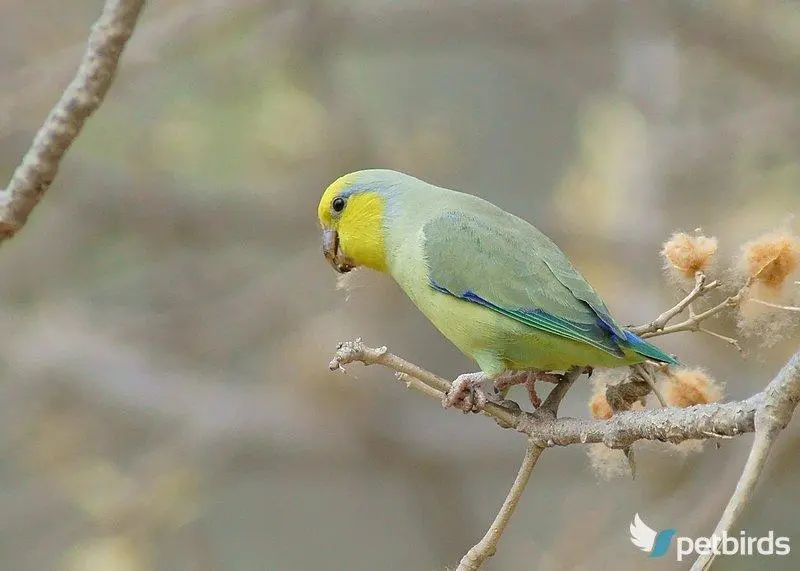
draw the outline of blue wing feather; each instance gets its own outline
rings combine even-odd
[[[540,309],[511,309],[502,307],[491,302],[470,291],[458,293],[450,291],[435,282],[431,282],[432,287],[438,291],[452,295],[461,299],[481,305],[522,323],[549,333],[586,343],[610,354],[620,357],[624,356],[622,350],[615,342],[613,336],[606,333],[600,325],[591,325],[575,323],[564,318],[553,315]]]
[[[624,337],[619,337],[616,333],[600,316],[596,325],[592,326],[572,322],[539,309],[515,310],[504,308],[487,301],[473,292],[467,291],[459,295],[432,281],[431,286],[438,291],[481,305],[513,319],[546,332],[586,343],[592,346],[616,356],[623,357],[622,347],[627,347],[644,356],[659,361],[676,365],[681,363],[665,352],[642,339],[628,330],[620,329]]]

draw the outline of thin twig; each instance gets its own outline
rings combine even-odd
[[[647,326],[634,327],[630,329],[635,333],[645,327],[644,332],[639,335],[643,338],[647,338],[669,334],[684,331],[699,331],[701,323],[706,320],[717,315],[722,311],[728,308],[736,307],[745,299],[745,295],[752,284],[753,279],[749,278],[743,286],[733,295],[728,297],[719,303],[704,311],[692,315],[687,319],[681,322],[663,327],[659,330],[647,329]]]
[[[798,352],[783,368],[765,390],[763,401],[758,408],[755,415],[755,438],[741,476],[731,497],[713,533],[717,537],[730,533],[734,525],[752,497],[759,477],[763,470],[770,451],[782,430],[786,427],[800,398],[800,352]],[[692,567],[692,571],[707,571],[717,555],[711,554],[699,556]]]
[[[718,314],[727,308],[738,306],[745,300],[745,295],[752,283],[754,277],[749,278],[743,286],[733,295],[705,311],[697,313],[694,305],[697,300],[721,285],[718,279],[706,284],[707,277],[701,270],[695,274],[695,285],[691,291],[673,307],[665,311],[654,320],[646,324],[629,328],[629,330],[643,338],[653,337],[683,331],[701,332],[726,342],[735,348],[741,353],[742,349],[736,339],[718,333],[701,326],[702,322]],[[683,312],[688,309],[688,318],[676,324],[669,325],[670,321]],[[654,390],[659,400],[663,403],[663,398]]]
[[[716,280],[706,284],[707,277],[704,272],[698,271],[695,275],[695,285],[689,294],[688,294],[673,307],[665,311],[648,324],[630,328],[633,333],[640,335],[661,330],[675,317],[691,306],[692,302],[710,291],[719,287],[720,282]]]
[[[23,227],[33,209],[43,196],[56,176],[61,160],[82,129],[87,118],[99,108],[114,78],[120,56],[133,31],[145,2],[144,0],[107,0],[99,18],[92,28],[85,53],[75,76],[39,130],[30,148],[15,171],[7,188],[0,195],[0,241],[12,237]]]
[[[360,362],[366,365],[379,364],[404,375],[402,379],[409,387],[429,395],[434,396],[431,392],[422,389],[418,383],[409,383],[409,377],[417,380],[442,394],[447,392],[451,388],[451,383],[445,379],[434,374],[387,351],[387,347],[373,348],[367,347],[360,338],[354,341],[340,343],[329,367],[332,371],[339,370],[344,370],[344,365],[353,362]],[[504,406],[493,402],[488,402],[485,406],[483,412],[505,426],[512,426],[516,425],[518,414]]]
[[[638,376],[647,383],[653,393],[656,397],[662,407],[667,407],[668,404],[658,388],[650,368],[644,364],[635,364],[630,367],[633,373]]]
[[[519,469],[518,473],[500,510],[486,533],[479,542],[472,547],[462,558],[456,571],[477,571],[492,556],[496,553],[497,545],[509,522],[516,508],[527,485],[530,475],[544,448],[535,444],[529,440],[523,461]],[[557,390],[558,384],[553,390]]]
[[[791,312],[796,312],[800,313],[800,307],[796,306],[789,306],[785,305],[777,304],[759,299],[754,298],[750,298],[746,301],[755,303],[772,308],[783,310]]]
[[[418,379],[412,376],[402,372],[396,372],[395,374],[397,379],[405,383],[407,388],[416,390],[427,396],[440,400],[447,394],[426,384]]]
[[[732,337],[726,336],[701,326],[700,325],[696,331],[703,333],[727,343],[737,350],[739,353],[743,353],[743,350],[738,340]]]

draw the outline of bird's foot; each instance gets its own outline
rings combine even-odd
[[[444,408],[449,408],[453,407],[461,410],[465,413],[482,411],[488,400],[485,392],[480,385],[489,378],[485,373],[480,372],[476,373],[466,373],[458,376],[453,382],[451,387],[442,399],[442,404]]]
[[[504,375],[494,381],[494,387],[496,392],[503,395],[512,387],[518,385],[524,385],[528,393],[530,401],[534,408],[541,406],[542,400],[538,395],[536,390],[535,383],[539,381],[554,383],[560,383],[564,378],[563,374],[554,373],[542,371],[530,370],[532,371],[515,371]]]
[[[547,382],[555,384],[562,382],[564,379],[564,374],[560,373],[556,373],[540,371],[530,371],[530,374],[534,380],[538,381]]]
[[[510,388],[526,382],[528,375],[528,371],[509,371],[493,380],[493,386],[495,393],[504,396]]]
[[[541,406],[542,402],[541,398],[538,396],[535,385],[536,381],[541,379],[538,378],[536,372],[528,372],[524,385],[528,393],[529,399],[534,409],[538,409]]]

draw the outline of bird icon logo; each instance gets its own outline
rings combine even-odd
[[[676,530],[671,528],[659,531],[653,529],[643,522],[638,513],[636,513],[629,527],[630,533],[630,538],[633,545],[645,552],[649,552],[649,557],[662,557],[667,551],[672,539],[676,535]]]

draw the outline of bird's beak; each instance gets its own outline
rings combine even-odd
[[[338,232],[333,229],[323,229],[323,252],[325,257],[335,270],[339,273],[343,274],[348,272],[356,267],[339,249],[339,241]]]

